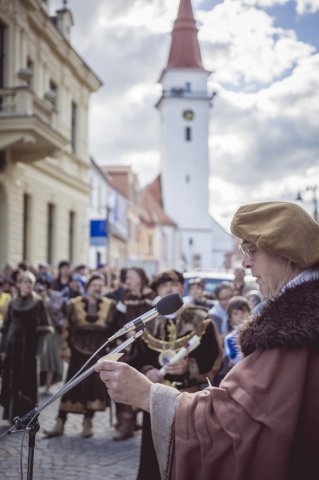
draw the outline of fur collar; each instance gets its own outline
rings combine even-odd
[[[239,335],[239,342],[245,357],[256,350],[265,350],[275,348],[293,350],[295,349],[306,348],[319,351],[319,280],[313,280],[287,289],[283,294],[274,301],[270,301],[258,316],[252,318],[252,320],[241,327]]]

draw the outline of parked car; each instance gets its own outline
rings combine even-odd
[[[233,282],[234,278],[234,274],[232,272],[222,271],[215,272],[209,271],[189,271],[183,273],[185,281],[184,286],[184,296],[188,295],[189,291],[189,281],[194,278],[200,278],[204,280],[204,287],[205,291],[213,294],[215,289],[217,285],[225,281]]]
[[[215,272],[211,271],[193,271],[184,272],[183,275],[185,280],[184,289],[184,296],[188,295],[189,291],[189,283],[190,279],[197,278],[202,278],[204,281],[204,289],[208,292],[214,294],[214,291],[217,285],[225,281],[232,282],[234,281],[234,275],[232,271],[219,271]],[[249,274],[245,274],[245,282],[251,283],[251,288],[259,290],[254,277]]]

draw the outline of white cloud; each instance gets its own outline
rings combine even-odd
[[[211,149],[211,210],[226,224],[240,204],[277,198],[294,200],[297,190],[319,180],[319,170],[314,167],[319,162],[319,55],[310,44],[300,41],[295,30],[282,27],[269,13],[268,7],[284,5],[293,0],[225,0],[210,10],[200,10],[203,0],[193,0],[193,7],[197,6],[196,15],[201,27],[199,34],[204,66],[214,72],[210,79],[209,87],[218,92],[211,113],[211,135],[209,141]],[[158,112],[153,108],[160,94],[156,83],[167,59],[170,41],[170,34],[180,0],[118,0],[110,2],[103,0],[70,0],[69,4],[74,13],[75,23],[72,34],[74,47],[104,82],[103,88],[92,96],[90,116],[90,149],[97,163],[132,164],[139,175],[141,184],[152,180],[159,171],[160,128]],[[319,0],[295,0],[296,12],[301,15],[319,10]],[[311,211],[311,191],[305,192],[306,204]],[[61,0],[54,0],[53,5],[60,8]]]
[[[132,27],[136,28],[141,27],[149,29],[152,32],[161,32],[161,33],[170,31],[172,24],[172,19],[176,14],[176,1],[167,0],[154,2],[145,0],[135,0],[134,2],[130,2],[126,9],[122,9],[121,15],[116,16],[112,16],[112,11],[109,10],[107,3],[101,4],[100,9],[100,15],[104,16],[105,20],[110,27]]]
[[[297,12],[301,15],[314,13],[319,11],[319,0],[296,0],[296,8]]]
[[[210,191],[211,195],[210,204],[210,211],[229,232],[230,220],[240,205],[265,201],[271,201],[278,200],[296,202],[298,193],[301,193],[302,201],[298,203],[302,206],[312,215],[314,212],[314,200],[313,187],[319,184],[319,167],[313,167],[306,170],[303,175],[290,173],[281,178],[276,182],[265,179],[254,187],[244,188],[220,177],[210,178]]]
[[[242,0],[242,4],[243,3],[250,6],[256,6],[269,8],[270,7],[278,5],[283,5],[287,4],[287,3],[292,0]]]
[[[296,10],[299,15],[310,14],[319,11],[319,0],[295,0],[296,6]],[[255,6],[264,8],[268,8],[280,5],[285,5],[293,0],[240,0],[241,3],[250,6]],[[239,0],[225,0],[231,2]]]
[[[318,138],[319,124],[319,104],[318,100],[319,82],[319,55],[317,54],[301,61],[289,78],[279,81],[255,94],[246,94],[223,91],[217,99],[213,116],[212,157],[211,202],[211,210],[227,222],[240,204],[277,199],[294,201],[299,190],[303,191],[304,206],[311,214],[313,210],[313,200],[310,191],[306,191],[306,186],[319,185],[319,142]],[[233,148],[228,148],[231,142]]]
[[[256,93],[246,94],[220,90],[212,114],[212,132],[210,140],[212,156],[211,161],[212,180],[210,184],[215,185],[216,179],[227,179],[229,186],[225,185],[217,192],[211,189],[212,210],[222,216],[230,215],[230,210],[241,203],[279,198],[293,201],[298,189],[311,180],[319,184],[319,169],[307,178],[308,172],[318,163],[319,155],[319,104],[318,100],[319,82],[319,54],[302,61],[290,76]],[[238,202],[229,201],[235,192]]]
[[[242,1],[227,0],[218,5],[210,13],[200,12],[202,24],[199,37],[204,43],[203,48],[206,68],[214,71],[215,82],[227,83],[235,87],[242,89],[256,88],[256,83],[260,85],[270,83],[275,79],[287,74],[299,60],[308,56],[313,52],[314,48],[298,40],[295,31],[274,27],[274,19],[267,14],[267,12],[253,7],[249,7]]]
[[[138,175],[140,186],[142,187],[154,180],[155,177],[159,174],[160,170],[160,157],[159,153],[156,149],[155,151],[137,152],[125,154],[119,158],[118,163],[124,165],[134,165],[134,170]]]

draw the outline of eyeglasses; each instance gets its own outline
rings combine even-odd
[[[244,255],[248,256],[250,260],[253,260],[257,250],[257,248],[255,245],[247,243],[242,242],[239,246],[239,250],[243,257]]]

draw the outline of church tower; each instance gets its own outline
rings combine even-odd
[[[157,106],[160,113],[161,131],[161,181],[163,206],[168,215],[177,223],[181,241],[181,247],[184,265],[185,269],[202,268],[211,268],[213,252],[212,227],[213,221],[209,214],[209,153],[208,148],[209,126],[209,112],[211,97],[208,93],[207,84],[209,72],[204,69],[202,62],[200,49],[197,37],[197,30],[192,8],[191,0],[180,0],[179,8],[172,33],[172,39],[167,64],[160,78],[160,82],[162,86],[162,94]]]

